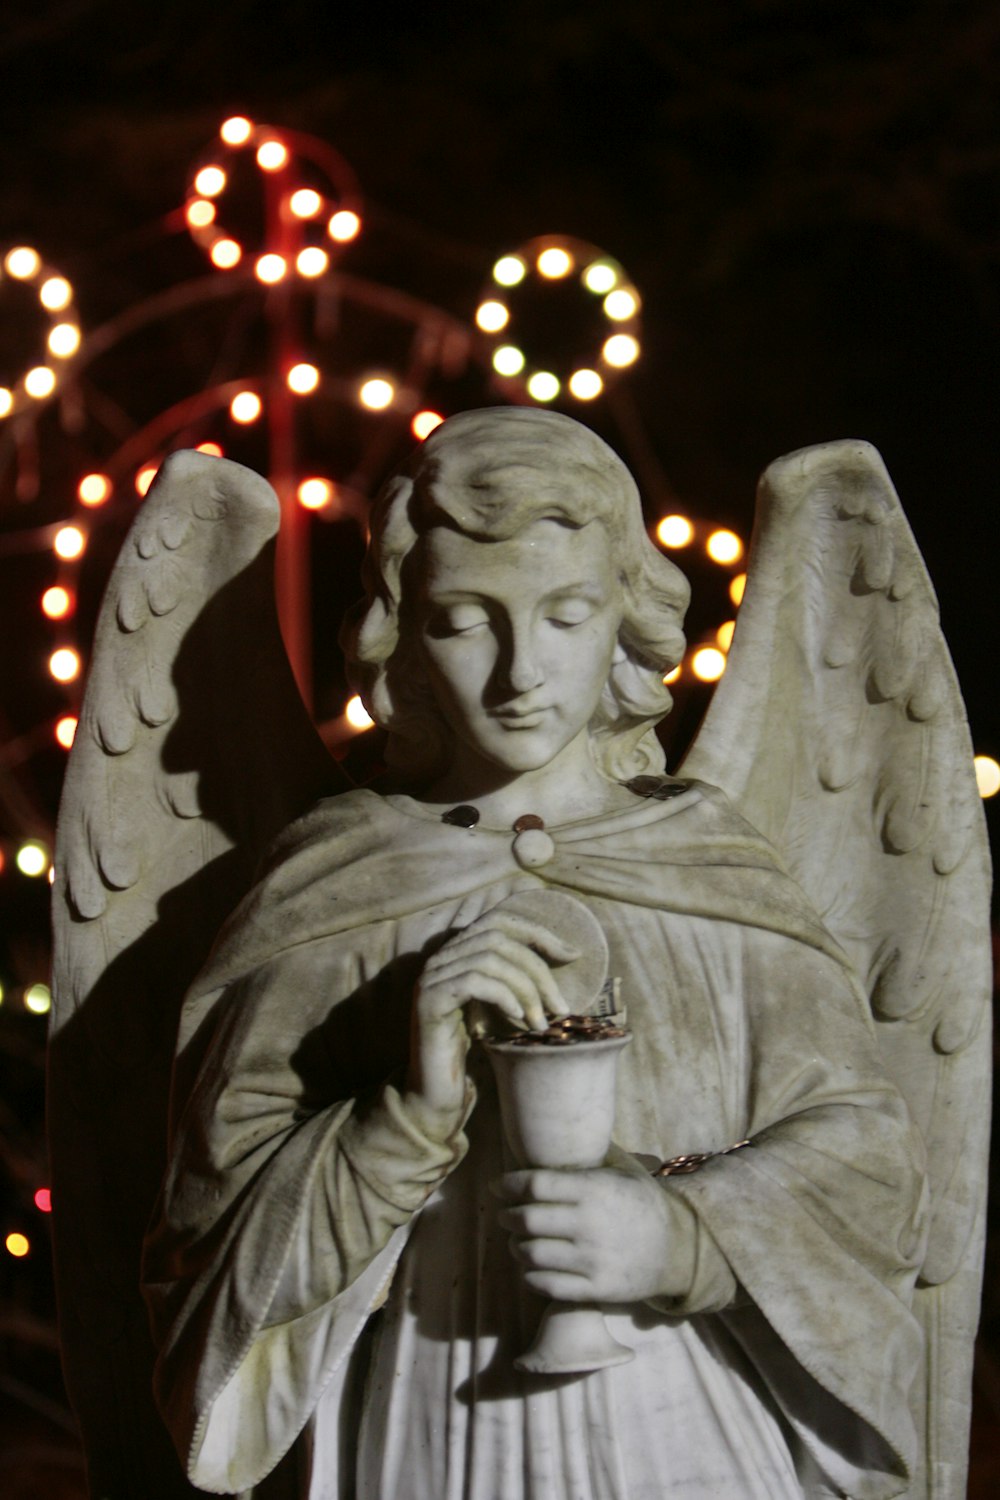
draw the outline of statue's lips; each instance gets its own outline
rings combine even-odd
[[[550,710],[545,706],[522,710],[498,710],[491,713],[490,717],[507,729],[529,729],[538,726]]]

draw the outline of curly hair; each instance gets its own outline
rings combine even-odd
[[[510,538],[535,521],[549,519],[576,530],[594,521],[603,527],[618,568],[624,606],[616,658],[590,728],[594,764],[612,780],[663,768],[663,755],[653,729],[673,704],[662,678],[684,655],[683,619],[690,592],[684,576],[648,539],[636,484],[618,456],[588,428],[563,415],[527,406],[473,410],[454,416],[433,431],[404,470],[389,480],[373,506],[370,543],[362,573],[366,594],[346,620],[342,638],[351,680],[376,722],[388,732],[387,761],[401,774],[418,781],[437,775],[448,764],[452,734],[439,711],[423,669],[417,606],[420,537],[436,526],[449,527],[485,544]]]

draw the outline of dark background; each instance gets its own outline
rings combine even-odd
[[[538,233],[574,233],[623,262],[644,297],[644,357],[615,396],[585,414],[634,467],[654,517],[677,507],[748,533],[756,475],[776,455],[826,438],[864,436],[881,449],[927,560],[966,697],[977,751],[1000,756],[1000,713],[994,688],[997,464],[994,439],[1000,396],[1000,9],[989,3],[835,3],[630,0],[412,6],[399,17],[377,4],[166,3],[156,11],[120,0],[6,7],[0,30],[0,245],[32,242],[76,284],[83,323],[91,329],[160,289],[203,272],[198,252],[176,228],[190,165],[232,112],[321,136],[352,164],[365,194],[368,231],[344,265],[468,319],[495,255]],[[51,1310],[40,1220],[32,1258],[2,1265],[0,1347],[6,1392],[18,1396],[18,1443],[31,1449],[10,1494],[78,1494],[50,1340]],[[0,732],[20,742],[61,703],[43,671],[49,644],[36,612],[45,562],[0,556]],[[3,1010],[0,1113],[8,1178],[3,1225],[14,1222],[44,1166],[40,1142],[40,1022]],[[135,421],[172,398],[171,374],[195,372],[212,326],[195,321],[170,348],[133,346],[107,378],[128,389]],[[317,704],[331,713],[344,695],[332,641],[360,550],[355,529],[328,527],[316,553],[336,582],[317,606]],[[0,838],[54,814],[62,755],[47,748],[7,763],[0,784]],[[45,960],[44,893],[9,875],[0,884],[6,978],[24,981]],[[997,1492],[991,1437],[1000,1407],[996,1294],[991,1295],[977,1376],[976,1495]],[[69,514],[68,492],[53,481],[26,505],[0,491],[0,530],[5,535]],[[110,522],[81,579],[81,630],[86,628],[117,533]],[[695,566],[696,629],[727,614],[721,578]],[[43,432],[43,457],[73,443],[52,422]],[[471,405],[496,398],[470,380]]]

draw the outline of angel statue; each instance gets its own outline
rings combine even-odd
[[[85,1439],[94,1498],[148,1500],[208,1493],[338,1500],[789,1500],[794,1496],[960,1500],[980,1270],[987,1105],[987,855],[967,727],[927,576],[878,453],[860,441],[837,442],[779,459],[763,477],[749,577],[726,673],[680,773],[669,777],[654,729],[672,702],[663,677],[682,658],[686,581],[647,536],[635,484],[619,458],[587,427],[541,408],[470,410],[440,425],[374,504],[364,591],[343,638],[354,681],[387,740],[386,785],[347,789],[297,698],[275,620],[271,551],[279,507],[266,482],[232,462],[183,451],[167,459],[135,522],[108,588],[61,813],[55,880],[55,994],[50,1090],[57,1265],[66,1378]],[[620,1060],[613,1141],[603,1166],[510,1170],[492,1075],[471,1015],[538,1032],[567,1009],[559,972],[580,956],[541,896],[554,891],[581,903],[600,924],[633,1038]],[[514,1364],[551,1301],[596,1303],[632,1361],[585,1373],[541,1375]]]

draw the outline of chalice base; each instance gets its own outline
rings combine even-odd
[[[634,1351],[613,1338],[599,1308],[591,1304],[556,1304],[548,1306],[543,1314],[539,1329],[530,1348],[514,1360],[516,1369],[540,1375],[579,1374],[630,1362],[636,1357]]]

